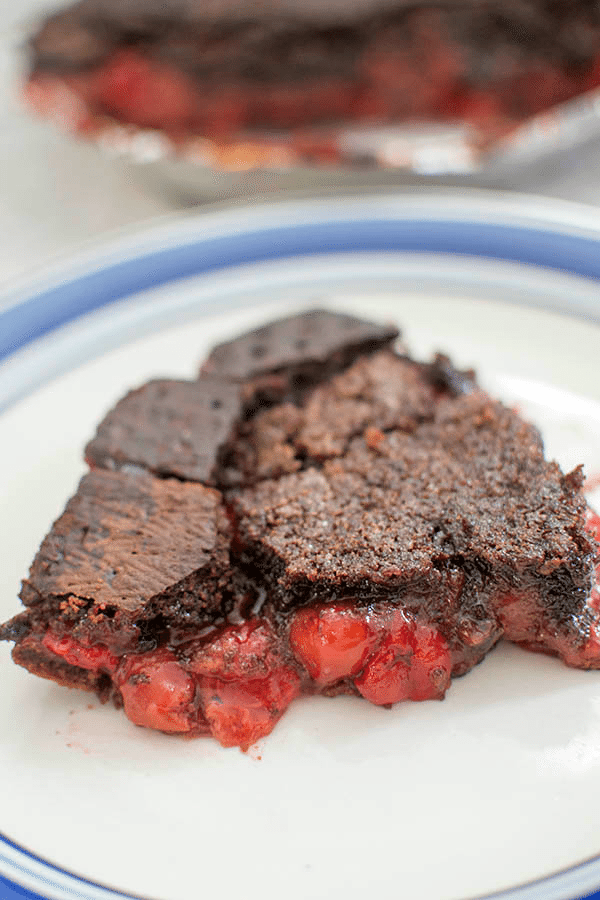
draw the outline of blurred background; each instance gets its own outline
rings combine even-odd
[[[23,105],[19,96],[26,60],[23,47],[27,33],[42,16],[58,6],[48,0],[22,0],[18,5],[1,4],[0,18],[0,284],[4,284],[77,245],[104,232],[193,205],[223,200],[246,200],[258,194],[270,194],[288,190],[343,185],[453,184],[515,190],[600,205],[600,102],[594,94],[569,104],[550,120],[530,123],[506,151],[481,167],[463,163],[460,146],[461,136],[451,130],[428,136],[427,164],[415,165],[411,171],[402,170],[338,176],[334,171],[273,174],[265,172],[218,175],[181,161],[157,159],[150,145],[134,159],[113,141],[101,149],[65,134],[54,124],[35,118]],[[440,154],[431,156],[431,141],[440,140]]]
[[[177,207],[171,199],[137,181],[128,166],[98,152],[96,148],[73,140],[51,124],[35,119],[21,103],[19,93],[23,72],[26,66],[23,45],[32,23],[58,6],[46,0],[22,0],[17,4],[0,3],[0,234],[0,283],[4,284],[59,253],[105,231],[167,212]]]

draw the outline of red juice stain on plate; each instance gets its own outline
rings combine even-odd
[[[600,472],[598,472],[588,476],[587,475],[584,486],[584,491],[587,493],[594,491],[600,487]]]

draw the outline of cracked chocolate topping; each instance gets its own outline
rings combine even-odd
[[[433,606],[443,578],[466,567],[476,568],[488,584],[480,591],[479,601],[500,574],[506,584],[542,584],[548,597],[560,591],[560,582],[571,582],[570,596],[586,596],[590,588],[590,556],[580,554],[584,543],[571,529],[584,516],[585,502],[571,480],[565,478],[557,465],[544,460],[541,440],[536,430],[480,390],[464,396],[440,398],[427,416],[418,415],[410,428],[370,429],[350,441],[344,453],[318,467],[310,465],[303,471],[235,492],[231,497],[247,559],[259,558],[270,589],[285,603],[311,603],[322,594],[322,588],[342,596],[358,592],[365,599],[395,592],[407,604],[418,607],[425,596]],[[574,611],[569,602],[552,610],[564,625]]]

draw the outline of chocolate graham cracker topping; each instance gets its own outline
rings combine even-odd
[[[135,474],[100,471],[90,473],[83,478],[77,491],[43,543],[34,561],[28,579],[23,583],[22,598],[25,604],[34,606],[49,597],[93,601],[95,606],[125,610],[129,613],[142,610],[147,603],[190,578],[201,580],[203,572],[226,568],[228,561],[228,524],[218,492],[204,486],[167,479],[157,479],[143,472]]]
[[[98,427],[96,436],[86,447],[86,457],[91,465],[114,470],[129,465],[140,466],[160,476],[172,476],[185,480],[214,484],[216,468],[221,448],[231,439],[242,416],[242,403],[240,390],[237,386],[216,376],[204,375],[197,382],[155,380],[128,394],[110,411]]]
[[[214,348],[204,365],[204,370],[235,380],[244,381],[264,375],[283,373],[290,379],[304,375],[314,380],[341,370],[359,355],[372,352],[395,341],[399,334],[398,329],[392,326],[379,325],[345,314],[334,313],[327,310],[312,310],[289,318],[278,320]]]

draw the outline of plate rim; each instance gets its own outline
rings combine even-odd
[[[131,226],[94,241],[41,267],[35,275],[22,278],[0,294],[0,364],[32,341],[91,311],[144,289],[188,277],[232,269],[243,264],[336,252],[423,252],[424,247],[430,252],[474,256],[536,266],[578,276],[587,281],[600,282],[600,257],[595,251],[600,235],[597,212],[593,207],[532,196],[480,190],[462,191],[450,189],[331,193],[325,196],[302,195],[246,204],[227,203],[150,220],[145,225]]]

